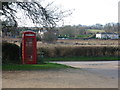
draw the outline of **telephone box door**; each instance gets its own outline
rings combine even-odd
[[[23,56],[22,55],[23,59],[23,64],[36,64],[36,37],[35,33],[31,32],[25,32],[24,35],[23,40],[22,44],[23,43],[22,47],[23,47],[22,53],[23,52],[22,54]]]
[[[26,53],[25,51],[26,55],[26,63],[34,63],[35,57],[35,52],[34,54],[35,51],[35,47],[34,49],[35,45],[34,46],[35,42],[34,38],[26,38]]]

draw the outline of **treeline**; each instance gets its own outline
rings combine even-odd
[[[76,37],[80,35],[92,34],[96,34],[88,31],[91,29],[96,30],[97,31],[98,29],[99,31],[95,33],[99,33],[100,31],[100,30],[106,32],[117,33],[119,28],[119,23],[108,23],[104,25],[101,24],[97,24],[89,26],[85,25],[72,25],[74,26],[69,25],[57,28],[58,30],[58,34],[60,38],[61,36],[68,37]]]
[[[118,33],[119,25],[120,27],[119,23],[108,23],[104,25],[100,24],[97,24],[89,26],[85,25],[72,25],[74,26],[69,25],[65,26],[52,28],[48,29],[46,29],[42,27],[20,27],[14,28],[16,27],[11,27],[7,26],[2,28],[2,37],[6,36],[15,37],[21,38],[22,36],[22,31],[31,30],[36,32],[37,34],[37,40],[40,40],[44,42],[54,42],[59,38],[77,39],[82,39],[80,38],[86,39],[95,38],[95,34],[98,33],[105,32],[114,33]],[[39,31],[43,33],[43,35],[40,34]]]

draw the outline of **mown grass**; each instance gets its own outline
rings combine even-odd
[[[118,60],[118,57],[55,57],[51,58],[44,58],[44,61],[113,61]]]
[[[12,71],[17,70],[43,70],[56,69],[62,69],[71,68],[73,67],[61,64],[51,63],[47,63],[45,64],[12,64],[6,65],[2,65],[2,70]]]

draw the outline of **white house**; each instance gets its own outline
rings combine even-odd
[[[119,35],[116,33],[98,33],[97,35],[96,33],[96,38],[103,39],[119,39]]]

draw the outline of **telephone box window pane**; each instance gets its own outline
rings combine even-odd
[[[27,38],[26,41],[26,53],[27,57],[26,55],[28,61],[33,61],[33,49],[34,51],[33,46],[34,44],[33,43],[34,39],[32,38]]]

